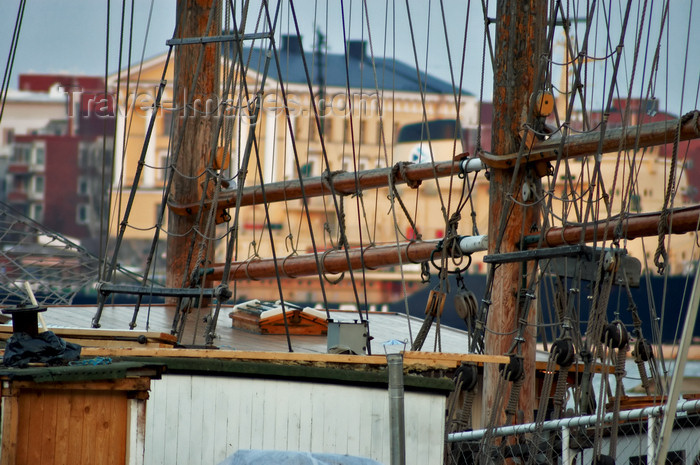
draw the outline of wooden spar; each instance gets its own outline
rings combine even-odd
[[[520,131],[527,118],[544,47],[547,28],[547,0],[526,0],[520,1],[498,0],[497,7],[493,94],[494,116],[492,123],[492,150],[496,157],[518,152],[520,146]],[[535,311],[528,299],[529,311],[519,303],[524,277],[530,276],[534,263],[525,264],[509,263],[490,268],[493,278],[490,298],[491,302],[486,323],[489,330],[484,336],[485,353],[503,355],[513,349],[523,358],[523,376],[517,409],[523,412],[513,420],[528,422],[534,421],[533,410],[535,403]],[[540,221],[539,203],[524,208],[514,203],[506,196],[511,190],[519,198],[527,167],[521,164],[515,180],[513,169],[491,169],[489,192],[489,254],[518,251],[522,232],[538,226]],[[502,383],[498,367],[485,367],[483,380],[482,417],[485,423],[490,418],[498,425],[505,422],[505,411],[513,382]],[[528,322],[522,337],[523,341],[516,347],[512,346],[523,318]]]
[[[304,185],[305,194],[307,198],[332,194],[329,187],[331,183],[336,193],[344,195],[355,194],[358,179],[362,190],[384,187],[388,187],[388,178],[394,168],[380,168],[371,170],[361,171],[356,174],[351,172],[342,172],[334,175],[330,180],[320,177],[304,178]],[[398,185],[410,182],[418,182],[436,177],[444,177],[457,174],[461,171],[459,158],[452,161],[435,162],[434,168],[432,163],[412,164],[407,164],[405,168],[405,178],[398,175],[394,175],[394,183]],[[265,184],[266,199],[268,203],[298,199],[302,199],[301,183],[297,180],[288,181]],[[261,186],[252,186],[243,189],[242,206],[263,204],[262,191]],[[188,215],[195,214],[199,208],[199,203],[179,204],[169,201],[168,205],[171,211],[179,215]],[[221,193],[218,204],[218,208],[229,208],[236,205],[236,191],[230,191]]]
[[[614,232],[617,225],[617,219],[613,218],[609,221],[601,221],[594,223],[589,223],[584,226],[571,226],[550,228],[545,232],[543,247],[554,247],[567,244],[574,244],[580,242],[582,231],[584,235],[583,240],[588,243],[596,238],[601,239],[605,236],[610,239],[614,237]],[[650,212],[639,214],[631,215],[623,220],[622,229],[624,237],[628,239],[658,235],[658,223],[662,212]],[[681,234],[698,230],[698,223],[700,219],[700,205],[678,208],[669,210],[670,233]],[[525,237],[525,244],[535,246],[541,235],[536,234]]]
[[[349,253],[350,263],[354,270],[364,267],[370,269],[414,262],[415,263],[424,262],[428,260],[440,241],[436,239],[399,245],[398,251],[396,245],[379,246],[350,249]],[[264,259],[245,262],[236,262],[231,264],[230,280],[261,279],[275,277],[277,272],[283,277],[294,277],[318,275],[319,271],[313,253],[276,260],[270,259]],[[326,274],[337,274],[348,270],[348,263],[344,251],[334,250],[318,257]],[[223,265],[215,265],[212,272],[207,275],[207,280],[222,280]],[[399,250],[401,255],[401,261],[399,261]]]
[[[674,119],[635,126],[615,128],[606,130],[602,145],[602,153],[617,153],[619,149],[626,150],[655,146],[674,143],[680,122],[680,141],[700,138],[700,111],[695,110],[688,113],[679,119]],[[563,147],[561,158],[573,158],[597,153],[601,135],[599,131],[568,136]],[[561,137],[553,137],[547,140],[536,143],[531,150],[527,150],[523,156],[523,163],[542,161],[550,161],[558,159],[561,142]],[[506,169],[514,166],[517,159],[517,153],[512,153],[502,156],[482,152],[479,156],[488,167]]]
[[[364,255],[364,265],[368,268],[375,268],[397,266],[401,263],[421,263],[429,260],[440,241],[436,239],[419,242],[401,244],[399,248],[401,252],[401,262],[395,245],[350,249],[350,258],[354,270],[362,267],[361,255]],[[304,254],[276,260],[268,259],[235,262],[231,264],[231,280],[261,279],[274,278],[278,271],[282,277],[316,276],[318,272],[313,254]],[[568,226],[564,228],[557,227],[548,229],[541,247],[554,247],[562,245],[579,243],[581,231],[585,231],[584,242],[590,242],[603,236],[604,228],[607,228],[607,237],[612,238],[617,221],[613,218],[606,226],[606,222],[589,223],[585,226]],[[660,212],[629,215],[624,221],[625,237],[630,238],[656,236],[658,232],[657,228]],[[682,234],[697,230],[700,219],[700,205],[690,207],[684,207],[669,210],[672,234]],[[343,251],[330,251],[324,259],[326,273],[335,274],[347,271],[347,262]],[[223,264],[216,264],[207,276],[208,280],[218,281],[222,279]],[[540,235],[533,234],[524,237],[524,244],[531,247],[537,245]]]
[[[617,151],[624,133],[623,149],[640,148],[670,143],[676,135],[679,121],[675,119],[624,128],[616,128],[607,131],[603,144],[604,151]],[[429,163],[405,166],[405,179],[394,175],[394,184],[401,184],[426,180],[435,177],[445,177],[460,173],[460,162],[456,160],[435,163],[434,167]],[[568,137],[564,145],[562,158],[572,158],[596,153],[600,137],[598,132],[583,134],[576,134]],[[266,195],[268,203],[302,198],[301,188],[298,180],[266,184]],[[548,161],[556,159],[560,148],[560,138],[553,138],[538,143],[525,156],[525,162]],[[358,172],[357,177],[362,190],[387,187],[392,168],[382,168]],[[700,120],[697,110],[681,117],[680,140],[700,139]],[[356,192],[356,177],[354,173],[343,172],[335,175],[330,182],[337,193],[348,195]],[[307,198],[331,194],[327,181],[320,177],[307,178],[304,184]],[[501,157],[488,153],[481,153],[480,158],[486,165],[496,168],[507,168],[514,165],[517,154],[509,154]],[[263,203],[261,186],[253,186],[244,189],[241,206],[246,206]],[[180,215],[196,214],[200,206],[198,202],[183,204],[171,200],[168,205],[173,213]],[[221,193],[218,208],[229,208],[234,206],[236,201],[236,191]]]
[[[175,61],[174,99],[177,107],[184,109],[175,132],[175,141],[181,140],[171,192],[175,203],[196,203],[201,197],[202,190],[200,174],[205,171],[206,163],[212,147],[212,131],[215,119],[190,110],[187,103],[196,102],[195,109],[201,112],[208,108],[216,108],[216,96],[219,91],[219,68],[220,56],[218,43],[203,45],[179,45],[176,50]],[[182,217],[171,212],[168,219],[166,282],[167,287],[187,287],[185,280],[195,263],[202,239],[202,235],[194,235],[194,254],[188,270],[187,263],[188,252],[192,246],[192,229],[204,230],[205,214],[199,224],[195,224],[195,216]],[[189,0],[177,2],[178,38],[213,36],[218,35],[220,30],[219,7],[211,8],[215,0]],[[200,54],[203,54],[200,71],[196,76]],[[208,21],[213,10],[215,17]],[[211,107],[206,102],[215,103]],[[211,255],[213,249],[206,254]]]
[[[700,138],[700,112],[696,110],[678,119],[657,122],[623,128],[615,128],[607,130],[603,143],[604,152],[616,152],[620,147],[620,138],[623,142],[622,149],[642,148],[670,143],[674,140],[680,123],[680,141]],[[357,183],[355,173],[345,172],[338,173],[329,180],[319,177],[306,178],[304,182],[305,192],[308,198],[331,194],[329,182],[337,193],[347,195],[356,193],[356,184],[360,184],[362,190],[387,187],[392,168],[381,168],[357,172]],[[418,182],[436,177],[445,177],[457,174],[461,171],[459,160],[437,162],[433,165],[429,163],[410,165],[405,166],[405,178],[394,176],[394,183]],[[570,135],[564,143],[561,158],[571,158],[596,154],[601,133],[597,132]],[[292,180],[266,184],[266,196],[268,203],[299,199],[303,198],[299,180]],[[561,139],[557,136],[547,140],[539,142],[524,155],[523,163],[554,160],[558,157]],[[514,166],[518,153],[512,153],[502,156],[481,152],[479,157],[484,164],[493,168],[508,168]],[[198,213],[200,202],[180,203],[171,198],[168,202],[170,211],[178,215],[192,215]],[[263,203],[262,191],[259,185],[243,188],[242,207]],[[236,190],[221,193],[218,208],[223,209],[236,206]]]

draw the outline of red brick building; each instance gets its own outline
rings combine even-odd
[[[52,230],[82,240],[99,237],[100,214],[105,215],[104,201],[109,184],[115,120],[111,98],[104,98],[104,81],[101,77],[57,75],[21,75],[19,81],[20,90],[39,93],[45,93],[59,86],[67,93],[65,123],[35,130],[31,134],[15,136],[7,171],[7,201],[12,207]],[[105,174],[107,188],[102,187],[102,169],[108,170]]]

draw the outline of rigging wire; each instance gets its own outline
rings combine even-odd
[[[313,231],[307,196],[306,195],[302,171],[299,159],[297,148],[294,137],[294,130],[289,108],[287,91],[280,78],[280,89],[284,104],[284,109],[292,147],[296,169],[302,194],[303,210],[306,216],[313,253],[317,269],[321,269],[315,237]],[[328,301],[323,277],[319,274],[319,281],[325,310],[328,318],[330,318],[330,314],[328,306]],[[271,47],[277,70],[277,75],[282,77],[278,50],[273,40],[271,40]],[[265,10],[266,18],[269,28],[273,31],[272,24],[268,9]],[[227,263],[230,262],[230,256],[227,256]],[[280,3],[278,1],[278,9]]]
[[[2,122],[8,92],[17,49],[19,42],[19,38],[26,4],[26,0],[21,0],[19,5],[9,51],[8,58],[6,62],[5,70],[3,75],[2,86],[0,86],[0,95],[2,98],[2,103],[0,106],[0,122]]]
[[[340,207],[335,190],[331,188],[331,194],[336,212],[341,233],[342,244],[344,248],[345,255],[348,266],[354,295],[360,317],[360,321],[364,321],[365,317],[362,313],[356,284],[349,256],[349,245],[344,230],[344,225],[340,213]],[[320,132],[320,121],[318,109],[315,100],[315,95],[311,83],[309,71],[304,53],[302,51],[301,55],[306,81],[310,96],[310,101],[312,105],[314,118],[317,130]],[[294,2],[290,0],[290,6],[295,29],[298,36],[300,49],[304,50],[301,42],[300,31],[296,11],[294,6]],[[324,139],[320,137],[321,150],[324,162],[327,167],[330,165]],[[343,11],[343,3],[341,0],[341,11]],[[366,336],[369,343],[369,331]],[[367,347],[369,352],[370,345],[368,342]],[[301,179],[301,173],[299,170],[299,175]],[[323,269],[319,266],[319,270]],[[311,224],[309,226],[311,230]],[[319,265],[322,265],[322,261]]]
[[[129,118],[124,120],[124,128],[122,134],[122,138],[121,153],[118,154],[116,148],[113,152],[113,162],[116,162],[118,155],[120,158],[120,169],[116,183],[117,193],[117,197],[115,205],[108,208],[110,218],[121,218],[121,214],[124,180],[124,172],[126,165],[126,158],[128,143],[130,139],[132,123],[135,113],[136,94],[131,105],[129,104],[131,71],[131,59],[133,35],[133,17],[130,26],[129,49],[126,82],[125,97],[126,101],[124,108],[125,113],[131,112]],[[146,29],[139,64],[135,89],[138,89],[140,85],[146,47],[150,31],[154,0],[151,0],[146,25]],[[108,221],[107,229],[104,233],[105,237],[104,251],[109,249],[109,243],[111,223]],[[114,187],[113,181],[110,185],[109,202],[111,203]],[[116,114],[115,128],[119,129],[119,110]],[[119,137],[119,131],[115,129],[115,148]],[[106,275],[108,268],[108,263],[105,259],[104,269]],[[117,88],[116,93],[122,92],[120,88]],[[121,73],[120,71],[117,78],[121,79]],[[115,172],[112,176],[116,176]]]

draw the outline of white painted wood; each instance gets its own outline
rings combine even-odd
[[[264,156],[263,163],[264,182],[269,183],[273,182],[275,157],[275,148],[277,129],[276,127],[277,123],[276,112],[273,110],[266,110],[264,114],[265,118]]]
[[[267,398],[267,392],[265,392],[265,388],[268,383],[256,383],[253,389],[251,403],[252,412],[249,417],[241,417],[241,424],[249,422],[251,435],[249,444],[251,449],[264,449],[264,444],[263,442],[265,433],[264,424],[265,415],[269,415],[269,407],[272,403],[264,402]],[[244,443],[239,444],[241,447]]]
[[[163,122],[157,119],[150,139],[148,143],[145,160],[146,165],[147,165],[143,171],[143,187],[151,188],[155,186],[156,176],[156,170],[150,167],[158,166],[158,163],[156,159],[156,148],[155,144],[157,136],[157,127]],[[146,112],[146,116],[144,120],[144,135],[147,131],[153,114],[153,109],[149,108]]]
[[[144,465],[145,440],[146,432],[146,401],[138,399],[129,399],[127,407],[128,408],[127,417],[127,426],[126,463],[129,465]]]
[[[298,399],[299,421],[298,425],[299,431],[299,440],[295,446],[301,451],[312,451],[312,444],[313,416],[312,408],[308,406],[313,405],[312,398],[312,393],[309,388],[297,393],[296,398]],[[293,389],[291,385],[289,389]]]
[[[185,376],[179,380],[175,389],[175,394],[172,399],[168,398],[168,412],[175,412],[172,418],[168,418],[167,423],[175,423],[175,433],[171,440],[175,439],[175,443],[170,442],[169,447],[175,449],[175,456],[170,463],[190,463],[190,449],[197,446],[195,442],[190,437],[190,426],[192,419],[192,403],[191,399],[192,391],[192,376]]]
[[[388,393],[386,389],[305,382],[227,377],[208,377],[163,374],[162,379],[153,381],[147,412],[146,429],[146,464],[189,465],[218,463],[239,449],[257,449],[292,450],[346,454],[368,457],[383,463],[389,463],[389,412]],[[405,404],[407,465],[441,463],[443,454],[445,397],[440,394],[405,392]]]
[[[184,433],[189,440],[188,463],[202,463],[203,447],[204,436],[203,429],[205,421],[203,413],[204,396],[211,397],[211,392],[208,385],[206,389],[199,389],[192,383],[188,383],[187,389],[181,391],[181,401],[183,413],[188,412],[189,421],[187,426]],[[189,395],[190,402],[186,402],[187,398],[182,395]]]
[[[113,155],[114,159],[114,169],[112,183],[113,187],[119,188],[119,180],[121,179],[123,164],[122,153],[124,149],[124,145],[123,141],[124,135],[125,114],[126,108],[121,105],[116,114],[115,143],[115,150]]]
[[[372,402],[362,402],[359,406],[359,416],[360,422],[355,427],[357,430],[357,444],[353,441],[349,441],[349,450],[358,450],[358,455],[366,457],[371,454],[372,446]]]
[[[215,389],[211,412],[208,416],[212,419],[213,431],[212,457],[210,463],[214,463],[214,457],[228,456],[228,430],[228,421],[231,414],[229,410],[229,395],[224,391],[225,380],[217,377],[213,380],[212,385]],[[232,419],[237,418],[236,414]]]

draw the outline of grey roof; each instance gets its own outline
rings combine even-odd
[[[349,76],[350,88],[355,89],[363,89],[370,94],[377,89],[411,92],[419,92],[421,85],[426,93],[453,94],[452,84],[424,72],[420,72],[420,82],[415,66],[405,64],[391,57],[374,56],[374,70],[372,60],[367,51],[368,47],[361,41],[348,41],[347,61],[345,54],[303,52],[312,85],[317,86],[324,80],[326,86],[346,88]],[[281,44],[278,48],[279,62],[283,82],[307,84],[306,75],[297,36],[283,36]],[[249,69],[261,72],[264,68],[264,59],[267,48],[244,48],[243,60],[249,63]],[[268,76],[276,80],[280,80],[274,56],[268,71]],[[472,95],[468,92],[463,90],[461,94]],[[377,85],[375,85],[375,68]]]

